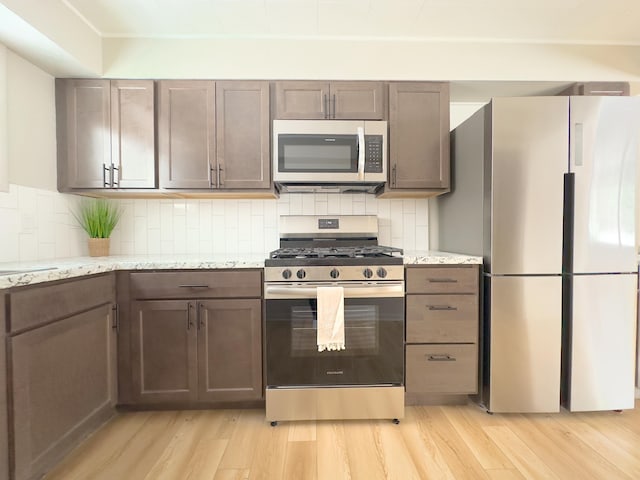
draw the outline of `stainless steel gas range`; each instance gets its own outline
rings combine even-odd
[[[274,426],[277,421],[292,420],[386,418],[397,420],[404,416],[404,271],[401,249],[378,245],[378,225],[376,216],[287,216],[280,219],[280,249],[271,253],[265,264],[266,333],[266,417]],[[344,326],[345,350],[318,351],[317,339],[318,321],[317,297],[318,287],[341,286],[344,293]]]

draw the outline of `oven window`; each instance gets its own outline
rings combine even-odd
[[[286,172],[355,172],[357,168],[357,135],[341,135],[279,134],[278,139],[278,171]]]
[[[348,348],[350,354],[378,355],[379,351],[378,309],[377,305],[345,305],[344,313],[345,335],[345,352]],[[291,328],[291,357],[312,356],[318,355],[317,342],[317,311],[312,305],[301,307],[292,307],[291,312],[292,317]]]
[[[312,386],[402,384],[404,375],[404,298],[345,298],[345,350],[317,352],[317,304],[315,299],[270,299],[266,301],[265,340],[267,380],[267,386]]]

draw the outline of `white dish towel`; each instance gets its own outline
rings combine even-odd
[[[344,291],[343,287],[317,287],[317,344],[319,353],[325,350],[331,351],[345,349],[344,321]]]

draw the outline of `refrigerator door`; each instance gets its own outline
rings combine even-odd
[[[636,207],[635,203],[636,165],[640,158],[639,142],[640,132],[640,97],[570,97],[570,137],[571,149],[569,170],[575,174],[573,264],[573,273],[599,273],[634,272],[637,268],[635,244],[635,227]]]
[[[485,406],[492,412],[558,412],[560,407],[561,327],[561,296],[562,285],[561,276],[543,276],[499,277],[491,276],[490,281],[490,328],[489,351],[490,361],[489,384],[489,404]]]
[[[497,98],[493,100],[492,134],[491,177],[491,248],[487,268],[493,274],[560,274],[562,270],[563,190],[563,175],[566,171],[569,148],[567,132],[569,113],[569,97],[529,97],[525,98]]]
[[[573,280],[570,385],[568,409],[572,411],[587,411],[629,409],[634,409],[634,385],[636,345],[636,317],[637,275],[633,274],[611,275],[574,275]]]

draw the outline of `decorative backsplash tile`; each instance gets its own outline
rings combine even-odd
[[[361,214],[377,215],[379,222],[379,243],[411,250],[428,250],[428,199],[379,199],[369,194],[283,194],[278,200],[238,200],[128,199],[119,201],[125,211],[111,238],[111,250],[113,254],[204,254],[233,256],[254,255],[265,255],[278,247],[278,217],[282,215],[338,215]],[[9,193],[0,193],[0,261],[20,261],[43,260],[87,255],[86,235],[77,225],[70,211],[80,199],[76,196],[11,184]]]

